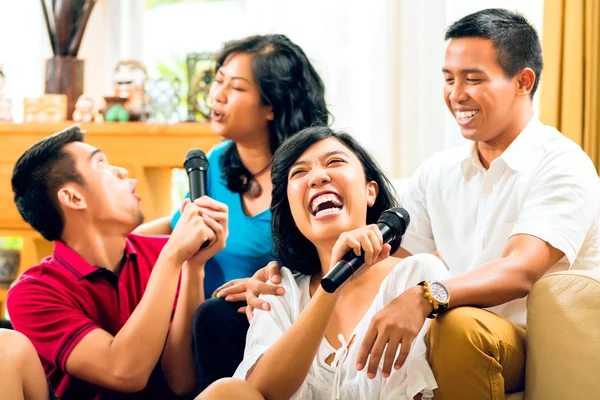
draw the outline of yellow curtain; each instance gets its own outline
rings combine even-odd
[[[579,143],[593,161],[597,169],[600,168],[600,0],[545,0],[542,41],[544,57],[544,71],[541,78],[540,119],[545,123],[556,127],[566,136]]]

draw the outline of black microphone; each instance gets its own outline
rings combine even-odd
[[[188,174],[190,195],[191,202],[207,194],[206,183],[207,179],[206,176],[209,163],[204,152],[196,147],[188,151],[185,157],[184,164],[184,168]],[[202,244],[201,248],[205,248],[209,245],[209,241],[207,241]]]
[[[342,258],[328,273],[321,281],[321,285],[326,292],[333,293],[357,271],[365,264],[364,257],[364,250],[361,248],[361,255],[357,256],[353,250],[349,250]],[[392,241],[403,236],[410,222],[410,218],[408,212],[404,209],[400,207],[394,207],[383,212],[376,223],[382,234],[384,244]],[[395,247],[391,249],[390,254],[394,253],[399,248],[400,242],[399,240]]]
[[[184,163],[184,167],[188,175],[190,192],[190,199],[193,201],[207,194],[206,183],[206,176],[209,163],[204,152],[196,147],[188,151],[185,157]]]

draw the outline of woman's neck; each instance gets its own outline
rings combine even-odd
[[[271,161],[272,157],[268,135],[265,135],[263,140],[257,141],[256,139],[249,143],[236,142],[237,151],[243,164],[249,172],[253,175],[264,169]]]
[[[325,276],[329,271],[331,267],[331,255],[333,247],[335,244],[335,240],[331,243],[323,243],[319,246],[316,246],[317,251],[321,265],[321,276]]]

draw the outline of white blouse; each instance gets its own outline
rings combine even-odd
[[[420,254],[403,260],[392,270],[382,283],[379,291],[366,313],[360,321],[349,338],[338,335],[342,346],[337,350],[323,337],[315,359],[303,384],[291,399],[315,400],[341,399],[345,400],[376,399],[412,399],[417,393],[423,393],[423,399],[431,399],[437,385],[426,358],[426,348],[424,338],[429,325],[427,321],[413,342],[412,348],[404,365],[398,370],[393,369],[389,378],[382,378],[382,361],[374,379],[369,379],[366,374],[367,366],[361,371],[356,371],[356,363],[361,344],[374,315],[407,289],[424,280],[444,280],[448,275],[446,268],[440,260],[430,254]],[[244,380],[248,370],[254,365],[258,358],[278,340],[291,326],[310,300],[310,277],[292,273],[288,268],[281,268],[282,285],[285,289],[284,296],[260,296],[271,304],[271,311],[256,310],[247,336],[244,358],[233,376]],[[332,354],[336,355],[330,366],[325,361]]]

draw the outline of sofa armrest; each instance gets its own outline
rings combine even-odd
[[[543,277],[535,284],[528,298],[526,378],[525,400],[580,399],[589,399],[596,398],[600,392],[600,380],[598,376],[600,369],[600,271],[591,271],[578,270],[554,273]]]

